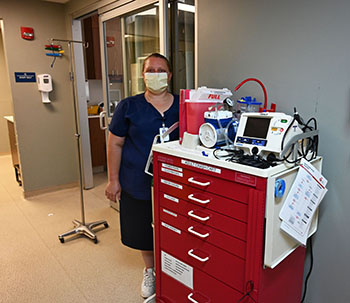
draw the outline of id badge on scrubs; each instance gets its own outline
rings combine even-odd
[[[170,139],[169,135],[168,135],[163,139],[162,135],[168,130],[168,127],[162,126],[164,127],[159,128],[159,131],[162,144],[163,143],[169,141]]]

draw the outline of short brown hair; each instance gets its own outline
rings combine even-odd
[[[144,71],[146,61],[150,58],[153,57],[162,59],[166,61],[167,66],[169,70],[169,72],[171,72],[171,68],[169,60],[164,56],[161,54],[157,53],[153,53],[149,55],[148,55],[145,60],[144,59],[142,71]]]

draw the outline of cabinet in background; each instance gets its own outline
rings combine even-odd
[[[98,116],[89,116],[89,127],[90,141],[91,153],[92,163],[92,167],[103,167],[103,169],[106,165],[106,146],[105,131],[100,129],[99,118]]]
[[[87,79],[102,79],[101,61],[100,48],[99,23],[98,15],[94,15],[87,18],[83,20],[84,28],[84,40],[90,45],[85,49],[86,61],[86,75]]]

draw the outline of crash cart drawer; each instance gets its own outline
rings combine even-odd
[[[196,302],[201,303],[214,303],[237,302],[243,297],[243,294],[218,281],[218,280],[197,269],[187,265],[180,260],[163,251],[162,254],[163,265],[159,282],[161,286],[161,292],[159,296],[157,296],[157,303],[192,303]],[[181,271],[186,271],[186,274],[181,274]]]
[[[182,231],[190,234],[199,240],[207,242],[228,252],[244,259],[246,256],[246,242],[209,226],[193,220],[166,208],[160,207],[160,218],[162,222]]]
[[[216,247],[176,228],[164,222],[161,222],[160,233],[161,244],[159,249],[166,251],[172,252],[173,255],[192,267],[196,268],[209,274],[213,277],[225,283],[239,291],[243,292],[244,286],[245,262],[243,259],[228,253],[224,250]]]

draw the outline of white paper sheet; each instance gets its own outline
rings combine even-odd
[[[300,243],[306,246],[306,243],[312,219],[317,209],[327,190],[325,187],[328,182],[316,168],[310,163],[303,158],[301,161],[299,170],[295,180],[285,200],[281,210],[279,216],[282,221],[280,228]]]

